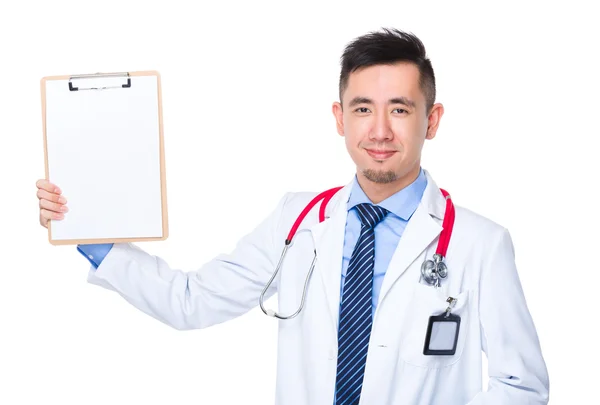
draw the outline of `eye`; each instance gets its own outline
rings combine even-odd
[[[408,111],[401,108],[397,108],[392,111],[399,111],[401,113],[407,113]]]
[[[370,112],[369,111],[369,109],[365,107],[360,107],[356,109],[355,112],[364,113]]]

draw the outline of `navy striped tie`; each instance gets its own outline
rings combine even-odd
[[[374,227],[384,218],[388,211],[383,208],[366,203],[356,205],[357,211],[362,224],[360,235],[351,257],[346,274],[341,302],[338,338],[338,352],[335,399],[336,405],[354,405],[359,403],[365,367],[372,322],[372,291],[375,239],[374,234]]]

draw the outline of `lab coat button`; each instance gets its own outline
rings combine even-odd
[[[91,259],[94,259],[93,255],[90,254],[90,255],[87,256]]]

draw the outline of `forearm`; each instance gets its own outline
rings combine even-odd
[[[257,304],[256,288],[241,288],[242,284],[232,279],[229,283],[224,276],[222,283],[213,277],[218,274],[222,276],[235,269],[223,259],[216,258],[197,271],[187,272],[171,268],[168,263],[159,257],[151,255],[132,244],[116,244],[97,269],[90,269],[88,281],[117,292],[130,303],[145,313],[176,329],[199,329],[223,322],[246,312]]]
[[[92,265],[88,278],[89,282],[115,291],[137,308],[149,315],[177,329],[196,329],[203,328],[232,319],[245,313],[258,305],[259,296],[275,269],[278,252],[282,248],[283,238],[275,238],[286,197],[283,197],[274,211],[250,233],[242,238],[231,253],[219,255],[195,271],[187,272],[171,268],[167,262],[160,257],[149,254],[131,243],[115,244],[96,270]],[[277,288],[277,282],[274,282],[265,295],[265,299],[273,295]]]

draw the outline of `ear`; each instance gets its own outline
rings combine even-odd
[[[337,101],[333,103],[332,107],[332,111],[336,121],[336,127],[337,131],[340,136],[344,136],[343,115],[343,109],[341,103]]]
[[[436,134],[442,116],[444,112],[444,106],[440,103],[435,103],[432,107],[428,117],[428,126],[427,130],[426,139],[430,140],[434,138]]]

